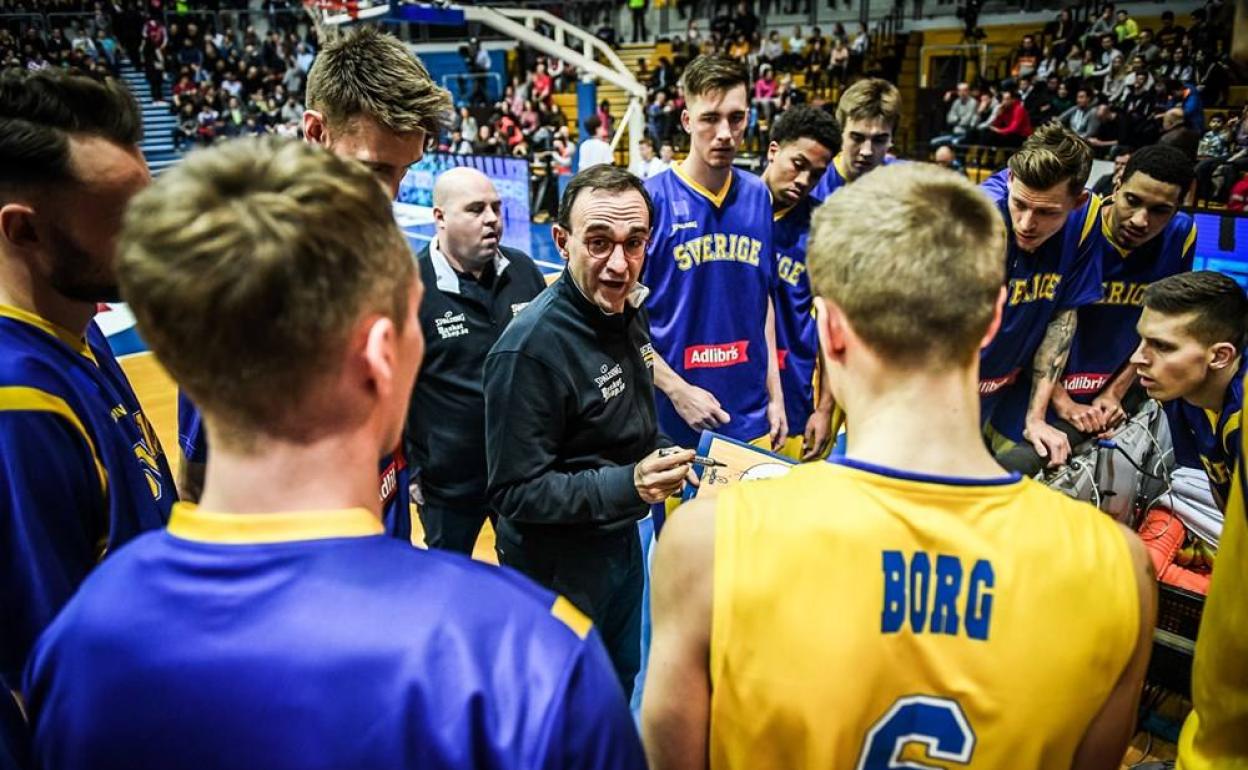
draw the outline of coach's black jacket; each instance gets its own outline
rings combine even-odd
[[[456,273],[432,243],[419,255],[418,263],[425,290],[419,315],[426,346],[424,359],[410,405],[406,436],[407,457],[419,474],[423,498],[445,506],[483,510],[487,507],[482,372],[486,355],[513,318],[546,287],[543,276],[531,259],[520,251],[504,247],[479,280]]]
[[[634,464],[668,441],[660,438],[655,410],[651,346],[647,312],[640,306],[645,290],[638,288],[622,313],[609,316],[585,297],[566,272],[506,329],[487,358],[485,367],[486,433],[490,499],[494,510],[522,531],[553,527],[607,530],[626,528],[649,510],[636,491],[633,478]]]

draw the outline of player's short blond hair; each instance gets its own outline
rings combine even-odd
[[[974,359],[992,318],[1004,277],[1004,230],[1002,218],[984,194],[959,174],[926,163],[905,163],[880,168],[833,194],[814,214],[808,249],[809,272],[814,292],[841,307],[854,331],[878,354],[897,366],[909,368],[966,366]]]
[[[849,120],[867,120],[882,119],[890,126],[891,130],[896,131],[901,117],[901,107],[900,94],[896,86],[885,80],[878,78],[861,79],[849,87],[843,94],[837,105],[836,114],[837,123],[843,130]]]
[[[1025,141],[1020,150],[1011,157],[1008,164],[1012,176],[1033,190],[1046,190],[1065,182],[1071,195],[1078,196],[1084,189],[1091,170],[1092,160],[1091,148],[1083,139],[1056,121],[1052,121],[1041,126]]]
[[[322,113],[331,126],[343,126],[358,115],[368,115],[389,131],[402,134],[422,129],[430,136],[437,136],[449,121],[452,103],[448,92],[434,83],[423,63],[397,38],[366,25],[330,41],[318,54],[308,74],[306,89],[306,101],[308,108]]]
[[[366,167],[303,142],[270,138],[236,140],[192,154],[133,200],[126,214],[120,242],[119,278],[123,296],[133,309],[140,333],[179,385],[221,429],[212,439],[243,449],[262,434],[301,440],[320,432],[317,416],[299,412],[313,394],[337,373],[350,332],[364,315],[376,313],[393,319],[401,330],[407,320],[415,267],[407,242],[395,223],[387,195]]]

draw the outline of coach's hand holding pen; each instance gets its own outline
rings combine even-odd
[[[682,483],[692,476],[692,465],[695,460],[695,451],[672,447],[655,450],[637,463],[634,469],[634,484],[640,496],[645,502],[653,504],[661,502],[678,491]]]

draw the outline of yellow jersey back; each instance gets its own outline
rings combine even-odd
[[[1095,509],[1025,479],[971,480],[921,476],[848,461],[800,466],[783,478],[737,485],[717,497],[711,647],[711,768],[879,769],[905,767],[1068,768],[1088,725],[1103,705],[1131,658],[1139,632],[1138,588],[1128,544],[1118,525]]]
[[[1184,725],[1178,744],[1177,767],[1181,770],[1248,770],[1248,666],[1248,640],[1244,637],[1248,623],[1248,600],[1243,589],[1248,582],[1248,479],[1245,460],[1248,454],[1241,453],[1228,501],[1215,567],[1197,638],[1192,675],[1193,708]],[[1242,432],[1244,450],[1248,452],[1248,432]]]

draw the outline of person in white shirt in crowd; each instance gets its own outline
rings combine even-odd
[[[613,154],[610,143],[606,141],[606,130],[597,116],[591,116],[585,123],[585,134],[587,138],[580,143],[579,150],[578,173],[592,166],[602,164],[613,164]]]
[[[667,169],[671,163],[666,163],[655,155],[653,143],[649,138],[642,138],[639,143],[640,157],[631,164],[630,171],[643,180],[648,179]]]

